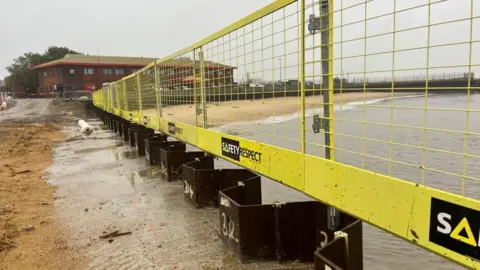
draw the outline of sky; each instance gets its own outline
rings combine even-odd
[[[9,65],[14,58],[26,52],[43,52],[49,45],[66,46],[77,51],[90,54],[151,57],[160,58],[180,50],[219,30],[271,2],[270,0],[186,0],[177,1],[155,0],[139,0],[134,2],[126,0],[0,0],[0,35],[6,42],[0,42],[0,79],[9,73],[1,67]],[[336,0],[334,19],[334,76],[347,78],[366,77],[370,79],[420,77],[425,76],[428,61],[430,78],[468,71],[471,63],[471,70],[480,76],[480,0]],[[235,76],[241,81],[248,77],[266,80],[295,79],[299,77],[299,3],[294,3],[204,46],[204,59],[238,67]],[[305,74],[308,80],[321,81],[321,33],[311,35],[306,31]],[[307,4],[306,17],[312,14],[318,16],[320,12],[318,0],[305,0]],[[469,40],[475,41],[470,52]],[[194,57],[192,53],[184,56]]]
[[[175,1],[157,0],[40,0],[0,0],[0,36],[2,40],[0,44],[0,78],[5,77],[9,73],[3,68],[12,63],[13,59],[26,52],[44,52],[49,45],[66,46],[77,51],[90,54],[97,54],[97,48],[100,55],[129,56],[138,56],[158,58],[171,54],[198,41],[204,37],[215,32],[271,2],[270,0],[244,0],[240,1],[224,0],[181,0]]]

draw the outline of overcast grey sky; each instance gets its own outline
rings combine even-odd
[[[97,44],[101,55],[160,57],[165,56],[191,44],[245,16],[271,2],[271,0],[243,0],[239,1],[225,0],[139,0],[135,1],[127,0],[0,0],[0,71],[0,79],[9,74],[4,68],[11,63],[14,58],[26,52],[43,52],[49,45],[65,46],[84,53],[97,54]]]
[[[83,53],[96,54],[98,45],[100,55],[140,56],[161,58],[194,43],[271,2],[271,0],[184,0],[178,1],[156,0],[139,0],[134,2],[125,0],[0,0],[0,35],[5,42],[0,42],[0,78],[8,74],[4,69],[16,57],[26,52],[43,52],[49,45],[66,46]],[[398,6],[394,7],[394,0],[335,0],[334,64],[336,76],[363,76],[364,71],[377,73],[366,73],[367,77],[392,77],[391,68],[395,68],[395,77],[424,74],[427,66],[428,24],[428,6],[429,0],[396,0]],[[238,80],[245,79],[246,75],[267,80],[280,80],[280,66],[283,79],[298,79],[299,23],[299,4],[295,3],[205,46],[205,59],[239,67],[236,74]],[[449,67],[431,69],[429,74],[458,73],[468,71],[468,67],[450,67],[472,63],[472,70],[477,72],[476,77],[480,76],[480,0],[474,0],[472,28],[472,54],[469,49],[470,32],[471,0],[430,0],[432,4],[430,11],[430,67]],[[306,38],[306,48],[318,47],[306,52],[306,75],[315,80],[321,79],[320,33]],[[307,8],[306,15],[319,13],[319,6]],[[394,46],[393,39],[394,20],[396,33]],[[439,22],[458,21],[437,26]],[[404,50],[393,55],[391,50]],[[315,2],[319,0],[306,0],[307,4]],[[396,13],[395,20],[392,12],[411,9]],[[436,45],[462,43],[451,46]],[[402,31],[417,27],[419,29]],[[399,69],[416,69],[406,71]]]

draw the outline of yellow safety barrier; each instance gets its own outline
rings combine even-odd
[[[155,129],[298,190],[314,198],[408,241],[467,267],[480,268],[480,169],[480,98],[474,93],[480,90],[480,46],[480,4],[475,0],[454,1],[432,0],[420,1],[278,0],[193,45],[161,59],[93,94],[94,106],[134,122]]]

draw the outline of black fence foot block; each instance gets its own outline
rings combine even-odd
[[[118,120],[116,119],[115,118],[112,122],[113,131],[116,133],[118,132]]]
[[[280,203],[274,204],[276,255],[277,260],[282,262],[298,260],[304,262],[312,262],[313,258],[312,254],[315,250],[317,246],[317,231],[323,217],[320,210],[322,207],[327,208],[322,204],[315,201],[306,201],[304,202],[298,202]]]
[[[122,136],[123,132],[123,124],[122,122],[124,121],[120,120],[117,120],[116,123],[116,128],[118,135]]]
[[[262,205],[261,188],[261,178],[257,175],[250,179],[240,182],[239,185],[220,191],[220,203],[219,207],[220,227],[220,236],[227,249],[234,253],[240,262],[244,263],[261,260],[273,260],[275,257],[275,229],[274,208],[270,205]]]
[[[110,119],[110,130],[113,131],[115,130],[115,124],[116,126],[115,122],[116,124],[116,118],[113,116],[111,116]]]
[[[363,270],[363,251],[362,228],[362,221],[357,220],[341,230],[335,233],[335,238],[322,247],[317,250],[314,254],[315,269],[322,270],[326,269],[343,270]]]
[[[129,140],[131,147],[135,147],[136,145],[135,137],[135,133],[136,133],[138,129],[138,125],[134,124],[131,124],[128,130],[128,134]]]
[[[145,155],[147,163],[147,164],[152,165],[160,165],[159,152],[160,148],[167,146],[167,142],[168,136],[161,134],[155,134],[145,139]]]
[[[237,185],[238,181],[242,181],[256,176],[257,175],[248,170],[244,169],[214,169],[214,156],[204,156],[182,165],[182,171],[181,169],[183,175],[185,199],[191,203],[194,207],[198,208],[207,206],[216,207],[219,205],[219,191]]]
[[[134,136],[135,136],[135,140],[137,148],[138,154],[140,156],[144,156],[145,154],[145,139],[153,135],[154,133],[154,131],[150,129],[137,129]]]
[[[108,115],[106,116],[107,120],[107,126],[110,131],[112,128],[112,118]]]
[[[203,157],[206,154],[202,151],[198,151],[186,152],[186,145],[183,143],[178,143],[169,145],[160,149],[160,160],[161,172],[162,178],[168,181],[173,181],[178,179],[182,175],[180,171],[181,166],[185,163],[191,162],[197,158]]]
[[[296,261],[309,262],[314,262],[314,253],[318,247],[324,246],[334,239],[334,231],[328,230],[329,212],[329,207],[317,201],[294,202],[265,204],[261,204],[261,195],[260,176],[254,180],[240,181],[238,186],[225,189],[220,191],[220,215],[221,237],[228,249],[234,253],[241,262],[260,260]],[[358,220],[344,213],[339,212],[340,217],[338,227],[343,230]],[[354,250],[361,257],[361,232],[359,233],[360,239],[353,239],[357,246],[359,242],[360,251]]]
[[[129,140],[129,133],[130,123],[126,121],[123,121],[122,124],[123,125],[122,128],[122,135],[125,142],[128,142]]]

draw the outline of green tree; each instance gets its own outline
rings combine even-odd
[[[6,79],[6,86],[11,86],[15,84],[19,84],[24,86],[30,92],[34,92],[39,84],[38,79],[37,72],[31,69],[34,66],[53,61],[62,58],[67,54],[81,54],[66,47],[62,47],[50,46],[43,54],[29,52],[22,55],[14,59],[13,63],[6,68],[10,75]]]

